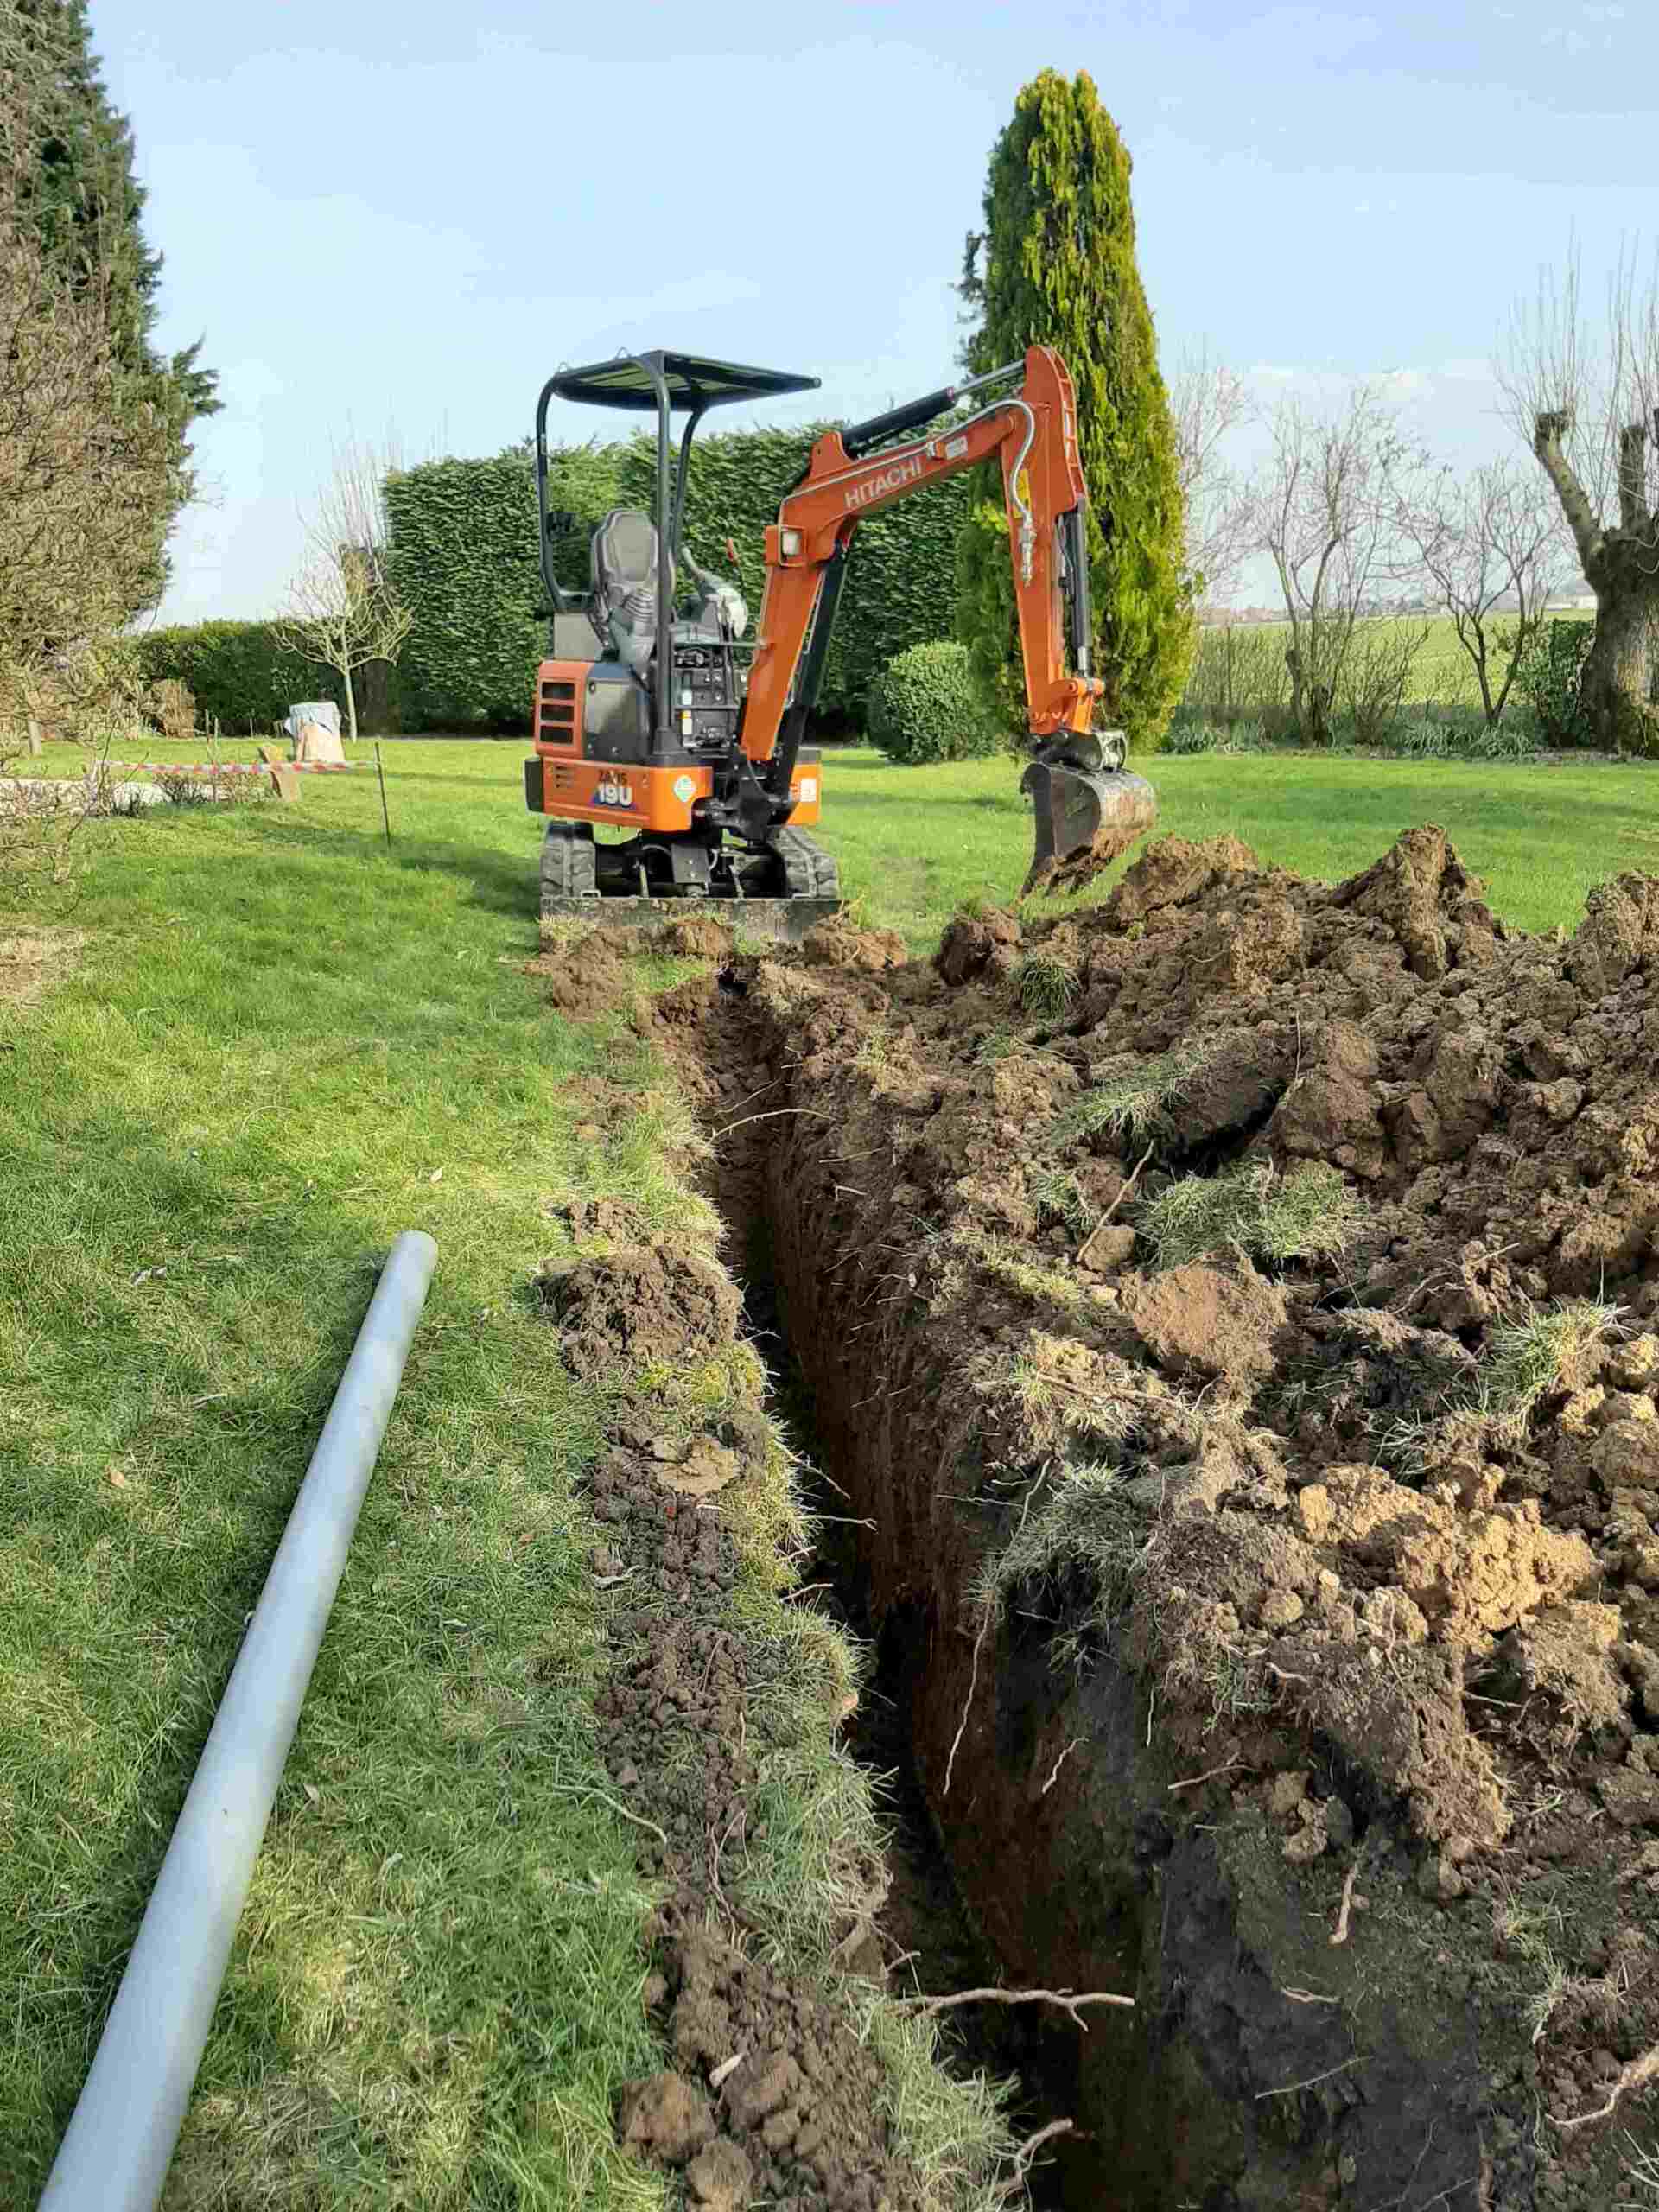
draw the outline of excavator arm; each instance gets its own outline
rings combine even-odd
[[[1068,370],[1052,348],[1032,346],[1022,363],[958,388],[947,388],[854,428],[829,430],[814,443],[805,470],[766,533],[766,580],[741,733],[741,749],[774,808],[785,804],[806,720],[817,697],[849,546],[861,520],[933,484],[993,458],[1001,466],[1033,760],[1021,781],[1035,808],[1036,852],[1025,888],[1078,888],[1154,823],[1157,803],[1149,784],[1122,771],[1122,738],[1097,729],[1104,685],[1090,672],[1091,631],[1085,524],[1088,495],[1077,451],[1075,397]],[[1020,385],[933,436],[888,443],[951,408],[966,393],[1019,377]]]

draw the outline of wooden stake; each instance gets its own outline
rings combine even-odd
[[[377,740],[375,743],[375,756],[379,785],[386,841],[389,850],[392,842],[388,811],[384,767],[381,754],[380,742]]]

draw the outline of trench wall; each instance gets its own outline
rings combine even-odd
[[[987,1552],[1007,1540],[1018,1503],[987,1491],[982,1398],[965,1382],[980,1345],[960,1316],[929,1311],[927,1250],[904,1220],[900,1131],[882,1150],[849,1157],[834,1127],[818,1142],[765,1145],[740,1179],[792,1354],[812,1397],[816,1448],[854,1520],[871,1619],[903,1623],[909,1726],[927,1806],[963,1905],[1001,1961],[1005,1986],[1116,1991],[1134,1996],[1135,2010],[1096,2009],[1078,2047],[1075,2143],[1058,2145],[1064,2202],[1137,2207],[1425,2204],[1481,2169],[1482,2082],[1475,2018],[1456,2012],[1431,2023],[1373,2005],[1368,2031],[1357,2041],[1350,2010],[1298,1995],[1328,1942],[1325,1924],[1297,1925],[1274,1846],[1213,1805],[1185,1814],[1173,1787],[1192,1769],[1167,1759],[1147,1681],[1109,1656],[1083,1674],[1052,1664],[1044,1625],[1014,1617],[982,1636],[972,1586]],[[827,1095],[780,1049],[768,1098],[823,1114]],[[1386,1974],[1387,1936],[1357,1934],[1346,1973]]]

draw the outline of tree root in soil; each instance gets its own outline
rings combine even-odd
[[[1135,1999],[1128,1995],[1101,1992],[1077,1993],[1043,1989],[1006,1990],[995,1987],[980,1987],[950,1994],[906,2000],[907,2009],[933,2013],[970,2003],[988,2002],[1011,2005],[1047,2002],[1068,2012],[1083,2031],[1087,2033],[1087,2024],[1081,2018],[1079,2008],[1085,2005],[1103,2005],[1134,2009]]]
[[[1602,2106],[1571,2119],[1557,2120],[1554,2124],[1564,2134],[1611,2115],[1624,2094],[1643,2086],[1659,2075],[1659,2044],[1656,2044],[1634,2060],[1626,2063],[1617,2075]]]

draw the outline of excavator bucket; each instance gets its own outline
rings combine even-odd
[[[1033,801],[1034,857],[1020,896],[1080,891],[1154,827],[1157,817],[1156,791],[1146,779],[1117,766],[1109,766],[1098,741],[1090,738],[1066,746],[1065,758],[1052,757],[1055,748],[1047,748],[1025,769],[1020,787]]]

